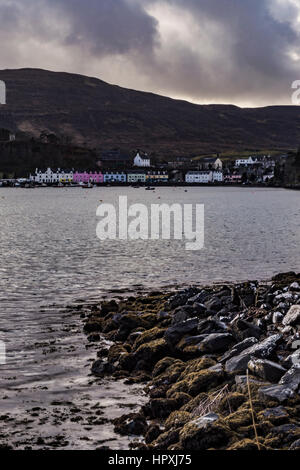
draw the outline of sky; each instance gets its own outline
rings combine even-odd
[[[82,74],[96,77],[108,82],[129,88],[148,91],[201,104],[215,103],[234,104],[240,106],[261,106],[279,104],[291,104],[292,82],[300,79],[300,0],[42,0],[0,0],[0,69],[31,67]]]

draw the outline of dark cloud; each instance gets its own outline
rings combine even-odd
[[[0,56],[3,67],[41,67],[95,75],[118,84],[194,100],[200,102],[221,102],[248,103],[254,105],[280,103],[290,104],[290,86],[292,81],[300,78],[299,56],[300,50],[299,22],[296,21],[300,8],[298,0],[86,0],[0,0],[1,29],[0,34],[1,47]]]
[[[122,54],[132,51],[142,51],[153,49],[156,33],[156,20],[145,12],[140,3],[126,0],[89,0],[86,3],[81,0],[51,0],[52,4],[57,6],[67,18],[71,28],[64,41],[68,45],[85,46],[92,54]]]

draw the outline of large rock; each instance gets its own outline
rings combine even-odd
[[[300,323],[300,305],[293,305],[285,316],[282,322],[283,324],[288,326],[288,325],[292,326],[299,325]]]
[[[147,423],[145,418],[142,414],[132,413],[127,415],[123,415],[122,417],[118,418],[113,421],[115,426],[114,431],[122,435],[133,435],[137,436],[146,434],[147,428]]]
[[[231,328],[235,336],[239,341],[243,341],[245,339],[250,337],[254,337],[258,339],[259,340],[263,334],[263,331],[257,326],[253,324],[242,319],[237,319],[231,324]]]
[[[180,446],[183,450],[194,451],[206,450],[212,448],[218,448],[227,444],[232,434],[229,429],[221,422],[219,422],[219,416],[213,413],[210,413],[202,417],[192,420],[183,427],[179,434],[180,440]]]
[[[289,370],[286,373],[281,379],[279,383],[280,385],[284,385],[287,386],[294,391],[298,391],[300,384],[300,364],[296,364]]]
[[[269,401],[277,401],[281,403],[286,402],[286,401],[294,396],[294,392],[289,387],[282,385],[273,385],[271,386],[266,386],[259,389],[259,395],[261,399],[268,402]]]
[[[210,353],[222,352],[226,350],[232,344],[234,340],[231,334],[227,333],[212,333],[214,334],[209,334],[206,338],[202,340],[199,346],[200,351]]]
[[[204,304],[208,311],[216,313],[220,311],[222,309],[223,305],[220,299],[216,297],[212,297],[211,299],[205,302],[205,304]]]
[[[249,360],[253,357],[260,358],[264,359],[270,357],[282,337],[278,333],[248,348],[238,355],[233,357],[226,362],[225,367],[226,371],[234,373],[239,372],[245,372],[247,368]]]
[[[183,336],[189,334],[189,335],[196,334],[197,332],[198,322],[198,318],[194,318],[190,319],[172,326],[166,330],[164,337],[169,346],[175,346],[180,340]]]
[[[141,345],[136,351],[133,355],[137,365],[137,368],[140,369],[151,370],[157,361],[168,355],[169,350],[166,341],[162,338]]]
[[[243,351],[253,346],[253,345],[258,343],[257,339],[253,337],[249,338],[248,338],[241,342],[233,346],[229,351],[225,353],[221,359],[221,362],[225,362],[231,358],[238,355],[239,354]]]
[[[187,320],[196,316],[194,313],[194,308],[190,305],[185,305],[176,308],[173,314],[172,321],[172,325],[175,325],[182,322]]]
[[[294,365],[300,364],[300,349],[297,349],[294,353],[290,354],[284,361],[284,365],[288,368],[290,368]]]
[[[274,362],[268,360],[260,359],[253,359],[248,362],[248,367],[252,374],[257,376],[264,380],[269,381],[267,382],[277,383],[286,372],[286,369]]]
[[[106,374],[111,374],[114,370],[114,369],[113,365],[107,362],[107,361],[100,360],[96,360],[92,365],[91,372],[92,370],[93,375],[95,375],[99,377],[103,377]]]
[[[227,331],[228,329],[225,323],[222,322],[218,320],[211,318],[210,319],[206,319],[199,322],[198,327],[198,332],[201,334],[219,333],[223,333]]]

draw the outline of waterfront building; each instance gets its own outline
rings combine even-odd
[[[223,182],[224,178],[223,176],[223,172],[221,171],[213,171],[212,174],[212,181],[215,182]]]
[[[145,171],[141,170],[133,170],[127,172],[127,182],[130,183],[145,183],[146,181],[146,175]]]
[[[204,170],[222,170],[223,168],[223,164],[222,160],[218,157],[205,157],[200,160],[199,163],[203,171]]]
[[[213,172],[211,171],[204,171],[197,170],[193,171],[190,171],[186,173],[185,179],[186,183],[208,183],[212,182]]]
[[[235,167],[246,167],[251,166],[258,163],[257,159],[255,159],[250,156],[251,157],[247,158],[237,159],[235,162]]]
[[[125,172],[113,171],[107,171],[103,173],[104,179],[104,183],[126,183],[127,179],[127,176]]]
[[[45,169],[47,170],[42,170],[36,169],[34,175],[30,175],[30,181],[33,182],[40,184],[52,184],[65,183],[69,183],[73,182],[73,170],[67,171],[59,169],[58,168],[55,172],[50,168]]]
[[[100,184],[104,182],[104,177],[102,172],[80,172],[76,171],[73,176],[73,182],[76,183],[93,183]]]
[[[138,152],[134,160],[134,166],[141,167],[150,167],[151,165],[151,163],[150,159],[146,158],[142,158],[139,152]],[[147,157],[147,154],[144,155]]]
[[[149,183],[167,183],[169,180],[169,176],[167,171],[161,170],[154,170],[154,169],[146,172],[146,182]]]

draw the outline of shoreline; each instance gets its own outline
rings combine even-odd
[[[132,296],[125,300],[104,301],[99,305],[91,306],[90,313],[85,320],[84,329],[89,341],[96,343],[104,338],[112,342],[113,346],[97,348],[97,358],[91,368],[93,376],[115,380],[123,379],[130,389],[131,384],[143,384],[148,401],[138,412],[121,416],[113,421],[116,433],[136,438],[130,448],[144,450],[249,450],[300,449],[300,351],[298,347],[300,318],[300,274],[288,273],[274,276],[271,281],[212,284],[202,287],[189,287],[173,292],[153,292],[149,294]],[[246,374],[247,369],[250,374],[248,380]]]
[[[79,188],[83,189],[106,188],[122,188],[145,189],[149,187],[158,188],[173,188],[177,187],[188,188],[199,187],[222,188],[251,188],[256,189],[260,188],[269,189],[275,189],[300,190],[300,185],[276,185],[260,183],[251,184],[215,183],[187,183],[183,182],[175,183],[151,183],[147,184],[139,183],[135,185],[131,183],[111,183],[95,184],[91,187],[87,187],[79,185],[70,185],[64,184],[61,186],[49,184],[45,186],[39,185],[26,186],[26,185],[15,186],[15,184],[0,185],[0,189],[14,188],[17,189],[45,189],[49,188],[64,189],[74,189]]]

